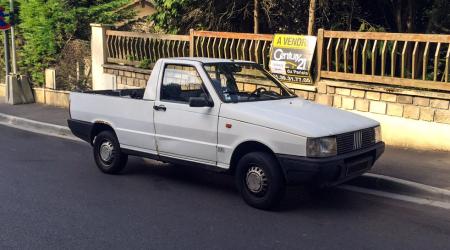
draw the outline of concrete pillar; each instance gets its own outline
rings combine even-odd
[[[6,78],[7,79],[6,88],[6,99],[7,103],[12,105],[32,103],[34,102],[34,97],[31,88],[31,84],[26,76],[13,74],[9,74]]]
[[[92,37],[91,38],[92,65],[92,81],[93,79],[92,86],[93,90],[97,90],[112,89],[114,83],[109,80],[110,78],[105,77],[103,66],[104,63],[106,63],[107,56],[106,37],[106,31],[112,26],[101,24],[91,24]]]
[[[56,70],[53,68],[48,68],[46,69],[45,70],[45,88],[52,89],[56,89]]]

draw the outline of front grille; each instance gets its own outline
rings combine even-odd
[[[357,150],[367,148],[375,144],[375,128],[369,128],[362,130],[341,134],[336,136],[337,148],[337,154],[343,154],[348,153]]]

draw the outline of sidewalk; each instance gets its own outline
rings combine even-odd
[[[450,190],[450,152],[421,151],[391,147],[387,147],[385,153],[376,164],[371,172],[377,174],[388,176],[436,187]],[[58,108],[37,104],[32,104],[12,106],[4,103],[4,98],[0,97],[0,114],[5,114],[58,125],[63,126],[67,126],[67,121],[69,114],[67,109]]]
[[[0,97],[0,113],[8,115],[15,116],[32,120],[54,124],[62,126],[67,126],[67,120],[69,117],[69,113],[67,109],[54,107],[45,105],[35,104],[13,105],[5,104],[5,97]]]

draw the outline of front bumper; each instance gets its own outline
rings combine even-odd
[[[359,176],[371,169],[376,160],[381,156],[385,148],[384,142],[379,142],[371,147],[345,154],[331,157],[321,158],[313,158],[297,156],[278,154],[276,155],[283,170],[287,183],[291,185],[304,184],[312,184],[322,186],[333,186]]]

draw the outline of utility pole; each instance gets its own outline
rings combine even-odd
[[[310,0],[309,12],[308,29],[308,35],[313,35],[314,31],[315,14],[316,4],[316,0]]]
[[[11,56],[12,70],[12,74],[17,75],[17,69],[16,54],[15,35],[15,26],[14,22],[11,26]],[[10,10],[11,14],[10,18],[15,19],[14,14],[15,16],[14,5],[14,1],[12,0],[10,0]]]
[[[9,57],[10,53],[9,48],[9,40],[8,31],[6,30],[3,31],[4,35],[4,40],[5,64],[5,76],[7,77],[10,73],[10,66]]]
[[[259,0],[254,0],[254,33],[257,34],[259,33]]]
[[[11,57],[12,71],[7,75],[6,80],[7,88],[6,95],[7,103],[14,105],[19,104],[23,104],[30,103],[34,102],[34,97],[32,92],[30,83],[27,77],[25,76],[18,75],[16,56],[15,35],[15,23],[12,23],[11,28]],[[10,16],[11,20],[14,20],[15,11],[14,10],[14,1],[10,0]],[[9,50],[9,44],[7,47],[5,42],[5,51]],[[9,65],[5,68],[9,71]],[[8,40],[5,35],[5,41]]]

